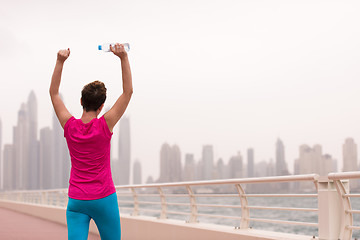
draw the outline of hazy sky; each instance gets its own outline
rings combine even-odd
[[[134,94],[126,114],[131,120],[131,131],[132,159],[140,159],[145,177],[152,175],[157,179],[159,172],[159,151],[163,143],[178,144],[181,150],[183,163],[185,153],[194,153],[196,161],[200,159],[203,144],[214,145],[215,160],[222,157],[226,163],[239,150],[246,160],[246,148],[254,147],[256,162],[275,158],[275,142],[278,137],[282,139],[286,148],[286,159],[292,173],[294,159],[298,157],[298,149],[300,144],[322,144],[324,153],[332,154],[342,167],[342,145],[345,138],[352,137],[360,145],[360,2],[356,0],[316,0],[282,1],[238,0],[124,1],[30,1],[0,0],[0,76],[1,80],[0,115],[3,125],[3,143],[12,143],[12,127],[17,123],[17,114],[21,103],[27,101],[30,90],[34,90],[38,100],[39,128],[51,125],[52,109],[48,91],[57,51],[62,48],[71,48],[71,55],[64,67],[61,91],[69,110],[77,117],[81,117],[80,94],[82,86],[93,80],[102,80],[108,88],[107,106],[111,106],[121,92],[121,76],[119,60],[111,54],[98,51],[97,45],[106,42],[129,42],[131,47],[129,55],[133,76]],[[115,129],[114,140],[119,137]]]

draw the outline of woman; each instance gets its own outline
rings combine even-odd
[[[116,192],[111,175],[110,162],[110,142],[112,135],[113,128],[125,111],[131,98],[133,90],[131,72],[128,57],[123,45],[118,43],[110,50],[121,59],[123,92],[109,111],[99,118],[97,118],[103,107],[106,97],[106,89],[104,83],[97,81],[85,85],[82,91],[81,104],[83,108],[82,118],[78,119],[74,118],[69,112],[65,106],[59,94],[59,88],[61,80],[61,76],[64,63],[70,54],[70,49],[64,50],[60,50],[57,55],[57,59],[51,82],[50,91],[51,100],[58,119],[61,125],[64,129],[64,135],[66,139],[71,158],[71,170],[68,193],[69,199],[66,214],[69,240],[84,240],[88,239],[89,223],[92,218],[97,226],[102,240],[121,240],[121,235],[120,218]]]

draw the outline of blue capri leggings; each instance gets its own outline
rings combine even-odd
[[[68,231],[68,240],[87,240],[88,236],[90,219],[93,219],[96,224],[100,234],[102,240],[121,240],[121,235],[120,218],[116,192],[106,197],[95,200],[78,200],[69,198],[66,214]]]

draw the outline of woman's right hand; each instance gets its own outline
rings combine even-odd
[[[116,43],[115,46],[110,46],[110,50],[117,56],[121,59],[124,59],[122,58],[127,57],[127,52],[126,52],[123,44]]]
[[[59,51],[57,55],[57,60],[61,62],[65,62],[65,60],[69,57],[70,53],[70,49],[68,48],[69,49],[59,50]]]

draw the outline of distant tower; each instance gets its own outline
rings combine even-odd
[[[159,182],[170,182],[170,164],[171,152],[171,148],[169,144],[165,143],[164,143],[161,148],[160,153],[160,173]]]
[[[222,159],[221,158],[217,161],[216,168],[217,177],[218,179],[222,179],[226,178],[226,168]]]
[[[53,178],[53,186],[50,188],[66,188],[68,185],[70,172],[70,168],[71,162],[69,152],[67,146],[66,140],[64,137],[64,131],[60,124],[60,123],[54,111],[53,114],[53,125],[52,129],[53,133],[53,138],[52,145],[53,143],[52,153],[53,169],[54,173]],[[60,95],[61,99],[63,97]]]
[[[242,177],[243,167],[243,159],[239,151],[238,154],[235,156],[231,157],[228,164],[229,174],[229,178],[240,178]]]
[[[16,173],[15,178],[15,189],[21,190],[28,189],[29,185],[29,180],[28,182],[29,176],[29,125],[27,108],[26,104],[23,103],[18,113],[18,123],[16,127],[14,127],[14,146],[13,150],[15,161],[15,169]]]
[[[53,177],[55,173],[54,164],[52,157],[53,147],[54,147],[52,143],[53,139],[52,130],[48,127],[40,129],[40,141],[39,160],[40,164],[39,171],[39,180],[40,184],[39,188],[42,189],[48,189],[52,188],[53,185],[54,187],[53,181]]]
[[[283,142],[279,139],[277,139],[276,146],[276,168],[275,166],[276,171],[276,175],[279,176],[283,175],[287,175],[289,174],[285,160],[285,148]]]
[[[142,173],[141,164],[139,160],[137,160],[134,162],[133,171],[133,184],[142,184]]]
[[[39,189],[39,169],[38,144],[37,134],[38,130],[38,125],[37,104],[37,100],[34,91],[31,91],[29,96],[28,99],[27,106],[29,126],[29,157],[28,155],[29,161],[29,167],[28,171],[29,171],[28,177],[29,185],[29,189]]]
[[[15,186],[15,173],[14,175],[15,170],[14,167],[15,167],[13,155],[14,151],[13,150],[13,145],[9,144],[5,144],[4,146],[3,157],[3,165],[5,170],[6,168],[6,171],[4,171],[4,189],[7,190],[14,190]]]
[[[0,189],[4,189],[4,165],[2,157],[3,153],[2,152],[2,123],[0,118]]]
[[[247,177],[252,178],[250,177],[254,177],[254,150],[251,148],[250,147],[247,151]]]
[[[185,162],[183,174],[183,180],[186,181],[193,181],[195,180],[196,172],[196,167],[194,159],[194,155],[192,154],[186,154],[185,157]]]
[[[348,138],[345,141],[344,145],[343,143],[343,170],[344,172],[351,171],[358,171],[358,167],[357,158],[358,160],[357,151],[357,145],[352,138]]]
[[[179,148],[177,145],[173,145],[173,147],[170,147],[170,145],[166,143],[164,143],[161,148],[160,155],[160,176],[158,181],[161,182],[174,182],[181,181],[182,168],[181,165],[181,153]]]
[[[177,146],[179,145],[173,145],[172,148],[172,152],[170,162],[170,181],[173,182],[177,182],[181,181],[182,177],[182,170],[181,159],[181,155],[180,148]]]
[[[203,178],[205,180],[211,180],[213,177],[214,163],[213,146],[209,145],[204,145],[206,146],[203,146],[202,156],[203,166],[204,167]]]
[[[130,163],[131,155],[130,150],[131,152],[130,133],[130,123],[129,118],[123,116],[120,120],[119,142],[118,155],[118,168],[120,169],[119,174],[119,184],[122,185],[129,185],[130,177]]]

